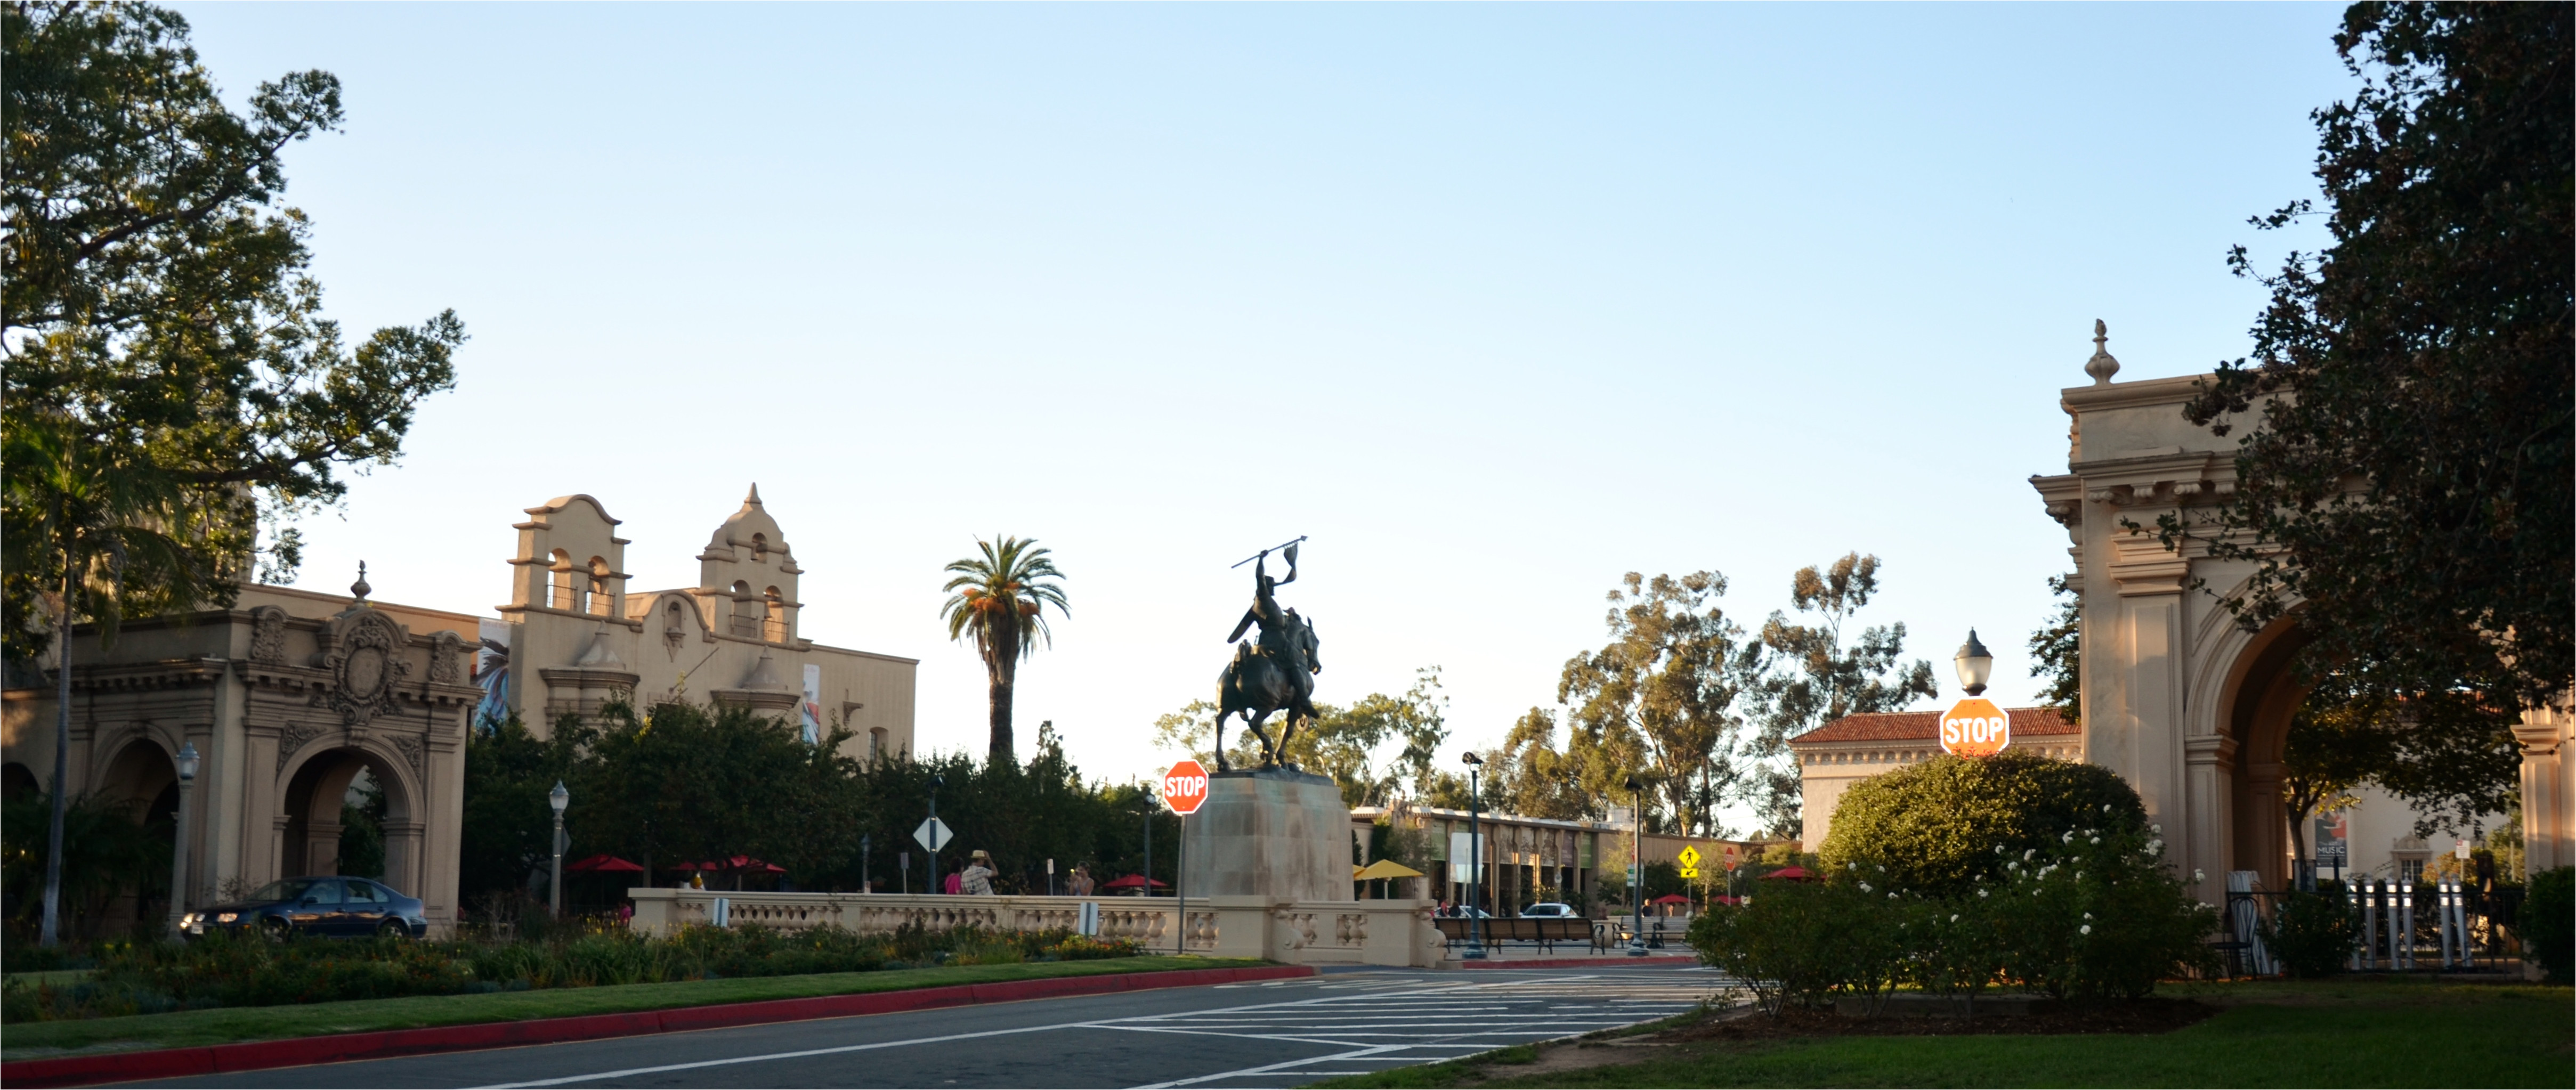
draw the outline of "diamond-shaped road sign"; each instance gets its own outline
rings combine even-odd
[[[1694,878],[1698,876],[1697,865],[1702,857],[1695,847],[1686,844],[1677,856],[1679,877]]]
[[[914,831],[913,838],[930,852],[938,852],[953,839],[953,831],[942,822],[934,817],[926,820]]]

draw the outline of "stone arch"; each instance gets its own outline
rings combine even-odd
[[[584,566],[586,587],[588,591],[582,612],[605,616],[613,613],[613,599],[608,590],[615,571],[603,557],[592,556]]]
[[[363,769],[383,790],[386,802],[385,838],[386,864],[382,882],[409,896],[422,896],[423,787],[402,755],[378,739],[318,743],[288,765],[280,777],[279,811],[274,817],[278,835],[278,877],[337,874],[341,811],[348,789]]]
[[[0,797],[13,799],[43,791],[42,782],[30,767],[18,762],[8,762],[0,767]]]
[[[729,631],[731,635],[756,637],[760,635],[765,609],[762,598],[754,592],[747,580],[736,580],[731,587],[732,602],[730,612]]]
[[[2209,748],[2226,775],[2226,786],[2212,802],[2225,808],[2225,839],[2206,857],[2223,860],[2226,869],[2254,871],[2265,888],[2281,889],[2289,874],[2286,817],[2281,795],[2281,761],[2290,720],[2309,690],[2292,669],[2298,653],[2312,640],[2301,626],[2296,608],[2251,632],[2224,609],[2211,608],[2194,643],[2202,649],[2189,682],[2194,699],[2187,723],[2195,745]]]
[[[786,642],[788,630],[786,604],[779,588],[773,585],[765,588],[762,597],[764,616],[763,638],[771,642]]]
[[[581,604],[570,553],[566,550],[556,549],[551,554],[551,563],[548,568],[550,586],[547,603],[551,608],[581,613]]]

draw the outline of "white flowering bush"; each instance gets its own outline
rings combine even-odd
[[[2068,831],[2056,853],[2032,849],[2005,861],[2003,878],[1991,899],[1996,929],[2005,936],[2004,975],[2026,987],[2056,998],[2090,1000],[2143,998],[2160,980],[2215,969],[2215,954],[2206,942],[2219,926],[2216,911],[2190,898],[2185,883],[2162,861],[2161,846],[2149,830],[2088,829]]]

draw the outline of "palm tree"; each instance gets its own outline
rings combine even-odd
[[[1016,763],[1012,723],[1013,696],[1017,663],[1032,654],[1039,639],[1052,640],[1041,611],[1048,603],[1069,616],[1064,592],[1053,580],[1062,576],[1049,558],[1050,550],[1036,546],[1034,540],[999,536],[994,542],[977,541],[982,558],[970,557],[949,563],[944,570],[956,574],[942,589],[953,593],[942,608],[952,641],[970,633],[987,667],[990,735],[988,764]]]

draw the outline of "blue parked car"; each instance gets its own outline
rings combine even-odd
[[[359,938],[371,937],[420,938],[428,931],[423,902],[366,879],[345,877],[286,878],[265,885],[239,902],[209,907],[183,915],[182,931],[193,938],[214,931],[252,931],[273,938],[285,938],[291,934]]]

